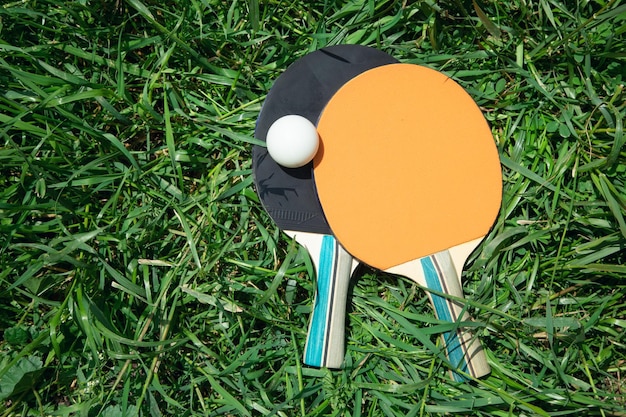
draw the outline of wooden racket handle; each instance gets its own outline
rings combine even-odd
[[[315,267],[317,276],[313,310],[310,320],[304,354],[304,363],[311,366],[333,368],[340,368],[343,362],[345,353],[345,323],[350,276],[358,263],[338,243],[334,237],[329,235],[309,234],[305,236],[300,233],[295,238],[308,249]]]
[[[446,250],[390,269],[389,272],[397,273],[409,277],[420,285],[436,292],[450,295],[456,298],[464,298],[460,280],[450,253]],[[462,374],[468,374],[474,378],[478,378],[490,373],[490,367],[488,363],[481,343],[469,328],[458,327],[454,330],[443,334],[442,336],[447,356],[452,366],[452,377],[457,381],[464,381],[468,378]],[[429,292],[428,295],[435,310],[436,316],[441,320],[453,323],[459,323],[471,320],[462,303],[458,301]],[[456,369],[463,373],[453,371]]]

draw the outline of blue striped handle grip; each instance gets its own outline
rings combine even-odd
[[[480,341],[466,328],[458,327],[457,329],[447,332],[442,335],[447,356],[453,367],[475,378],[483,376],[489,373],[490,369]],[[436,254],[420,259],[419,264],[420,270],[415,276],[420,284],[439,293],[448,294],[457,298],[464,298],[459,277],[449,251],[443,251]],[[464,309],[463,303],[432,293],[428,293],[434,307],[435,313],[440,320],[456,323],[469,320],[469,316]],[[461,373],[452,371],[452,376],[457,381],[464,381],[468,378]]]
[[[304,364],[317,367],[340,368],[343,362],[345,346],[345,322],[349,283],[352,271],[356,264],[351,256],[338,243],[334,237],[329,235],[324,235],[317,252],[312,245],[308,245],[309,252],[316,267],[317,277],[317,285],[313,310],[310,320],[304,355]]]
[[[490,370],[485,353],[479,340],[471,333],[470,329],[461,327],[461,323],[470,319],[464,308],[464,303],[459,300],[463,298],[463,293],[459,276],[464,263],[468,256],[481,240],[477,239],[436,254],[404,263],[386,270],[388,272],[408,277],[420,285],[432,291],[427,292],[438,318],[445,321],[459,324],[454,330],[443,334],[444,347],[451,366],[452,377],[457,381],[466,381],[468,376],[478,378],[488,374]],[[451,295],[454,299],[435,294],[436,293]]]

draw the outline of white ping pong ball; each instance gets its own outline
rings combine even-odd
[[[274,161],[280,165],[289,168],[297,168],[305,165],[312,160],[317,152],[319,145],[319,138],[316,126],[303,116],[297,115],[286,115],[276,120],[270,127],[266,136],[266,143],[268,152]]]

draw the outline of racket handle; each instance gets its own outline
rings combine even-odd
[[[473,335],[470,329],[460,327],[455,330],[443,334],[443,340],[448,358],[453,366],[476,378],[487,375],[490,371],[482,345],[477,337]],[[423,273],[423,280],[421,284],[432,290],[451,295],[457,298],[463,298],[463,293],[459,276],[449,252],[446,250],[418,260]],[[463,310],[464,304],[429,292],[429,297],[435,309],[435,313],[440,320],[456,323],[470,320],[469,314]],[[451,376],[458,381],[465,381],[466,377],[453,371]],[[422,272],[417,275],[422,277]]]
[[[343,362],[345,351],[345,319],[350,277],[353,270],[357,264],[349,254],[341,247],[333,236],[325,235],[322,239],[319,256],[315,256],[316,251],[309,251],[316,267],[317,275],[317,287],[314,302],[314,308],[310,320],[304,355],[304,363],[311,366],[333,368],[340,368]]]

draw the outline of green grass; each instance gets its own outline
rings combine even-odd
[[[372,1],[343,2],[186,0],[174,2],[147,0],[8,0],[0,8],[0,416],[235,416],[409,416],[442,415],[503,416],[626,416],[626,153],[624,149],[626,6],[619,1]],[[250,154],[256,117],[271,83],[292,61],[315,49],[342,42],[375,46],[403,61],[439,69],[462,84],[481,106],[493,129],[503,166],[504,198],[498,222],[465,270],[465,292],[493,370],[487,378],[464,384],[451,382],[437,336],[450,327],[435,320],[424,291],[408,280],[365,270],[355,282],[350,305],[345,370],[308,369],[301,361],[314,288],[307,254],[277,230],[264,212],[253,188]]]

